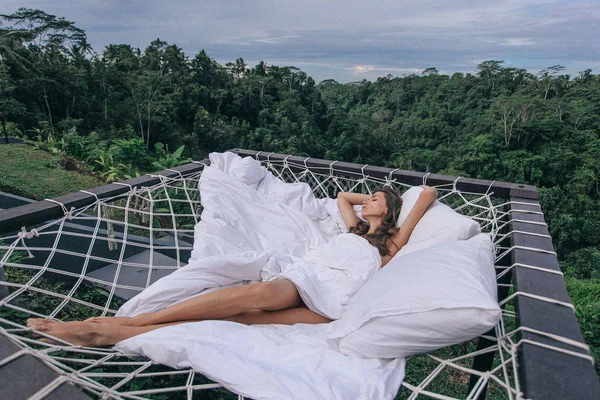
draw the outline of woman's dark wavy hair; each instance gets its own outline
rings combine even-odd
[[[367,233],[370,227],[367,222],[360,220],[357,225],[350,228],[349,232],[362,236],[369,241],[370,244],[377,248],[381,256],[386,256],[390,254],[387,245],[389,240],[398,230],[396,226],[402,204],[402,199],[399,193],[395,190],[389,187],[380,187],[372,193],[383,192],[388,211],[383,217],[381,225],[372,233]]]

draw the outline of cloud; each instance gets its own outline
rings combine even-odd
[[[505,39],[503,43],[502,44],[506,46],[532,46],[536,43],[527,38],[513,38],[511,39]]]
[[[550,65],[563,64],[571,74],[596,66],[599,59],[600,42],[591,39],[600,36],[600,10],[595,1],[565,0],[500,0],[483,2],[479,0],[418,1],[374,0],[268,0],[256,1],[228,0],[180,1],[136,0],[64,0],[60,2],[48,0],[31,0],[28,6],[41,9],[73,21],[87,32],[90,42],[100,52],[108,43],[127,43],[143,49],[156,37],[181,46],[190,57],[202,49],[222,64],[242,57],[251,65],[262,60],[269,64],[298,66],[317,80],[332,78],[342,82],[391,74],[397,75],[436,66],[440,73],[474,72],[479,62],[492,59],[506,61],[506,65],[527,69],[534,73]],[[13,12],[23,3],[17,0],[4,0],[3,12]]]
[[[350,68],[349,69],[353,75],[363,75],[372,71],[376,68],[375,67],[371,65],[356,65]]]

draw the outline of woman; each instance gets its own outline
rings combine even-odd
[[[31,328],[77,345],[90,346],[107,346],[152,330],[175,324],[213,319],[234,321],[245,324],[284,324],[307,323],[314,324],[331,322],[331,318],[307,307],[309,300],[291,274],[287,275],[273,276],[268,280],[247,285],[227,288],[195,297],[156,312],[129,317],[104,317],[66,323],[41,319],[29,319],[27,325]],[[407,242],[414,228],[429,206],[437,197],[437,190],[427,186],[420,186],[424,189],[415,205],[400,228],[395,228],[402,203],[401,196],[390,188],[381,188],[371,195],[342,192],[338,193],[338,206],[344,222],[350,233],[340,235],[331,241],[361,237],[376,254],[377,265],[358,265],[359,268],[377,269],[386,265],[391,259]],[[359,220],[352,206],[361,204],[363,221]],[[345,301],[359,288],[343,294]],[[336,254],[324,254],[324,257],[336,258]],[[329,288],[323,287],[318,289],[327,292]]]

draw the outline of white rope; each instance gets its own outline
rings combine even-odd
[[[519,201],[511,200],[506,202],[505,202],[498,205],[498,207],[502,207],[515,204],[519,205],[536,206],[540,208],[541,210],[541,206],[538,202],[534,203],[525,202]]]
[[[369,164],[365,164],[361,169],[361,173],[364,179],[365,179],[369,176],[365,175],[364,169],[367,167],[368,167]]]
[[[581,358],[589,360],[594,365],[594,358],[591,356],[579,353],[565,349],[554,346],[549,345],[539,342],[534,341],[529,339],[521,339],[513,346],[514,350],[523,344],[526,343],[540,347],[542,347],[554,351]]]
[[[178,233],[193,233],[193,229],[175,229],[179,218],[189,218],[195,225],[200,219],[196,208],[201,207],[197,183],[203,171],[190,174],[167,168],[175,176],[153,175],[161,182],[146,188],[136,188],[120,181],[114,184],[128,187],[130,192],[101,200],[95,193],[80,191],[95,196],[97,209],[96,216],[70,210],[57,201],[65,213],[65,218],[30,231],[22,228],[7,247],[0,247],[7,250],[0,262],[0,268],[19,268],[32,274],[25,283],[0,281],[0,285],[11,289],[11,294],[0,301],[1,308],[44,318],[57,319],[70,304],[83,306],[102,315],[114,314],[116,306],[113,302],[118,290],[142,291],[151,283],[153,270],[175,270],[181,265],[180,250],[192,250],[193,246],[179,240]],[[2,331],[22,348],[15,357],[31,353],[62,374],[64,380],[77,384],[99,397],[140,399],[144,396],[179,391],[191,398],[196,396],[198,391],[222,387],[218,384],[193,385],[195,373],[191,370],[178,371],[148,372],[155,362],[134,360],[106,349],[83,348],[74,346],[46,344],[25,336],[32,330],[15,322],[0,317],[0,322],[8,328]],[[584,344],[562,337],[520,326],[510,332],[505,332],[505,320],[518,317],[513,310],[505,309],[495,331],[497,336],[484,336],[495,343],[487,348],[445,359],[431,355],[421,356],[437,363],[417,386],[404,381],[401,386],[412,391],[408,398],[424,396],[439,399],[454,399],[431,390],[431,383],[450,370],[479,377],[466,399],[476,399],[488,383],[493,383],[504,390],[508,399],[523,399],[518,373],[517,351],[523,344],[531,344],[562,353],[591,360],[590,356],[527,339],[515,340],[516,333],[527,331],[587,351]],[[524,246],[500,247],[502,240],[514,233],[546,238],[550,236],[516,229],[501,233],[509,224],[518,223],[548,226],[542,222],[512,219],[511,213],[518,212],[534,215],[542,215],[539,204],[513,201],[493,205],[492,196],[493,180],[484,194],[457,190],[457,184],[461,177],[457,177],[451,184],[438,185],[439,199],[458,211],[479,222],[497,246],[496,260],[517,249],[556,255],[551,251]],[[293,162],[289,155],[279,160],[272,160],[270,152],[261,162],[277,176],[288,181],[309,183],[315,195],[329,196],[332,192],[361,190],[369,193],[376,187],[382,185],[398,188],[411,187],[393,178],[397,168],[380,178],[365,174],[367,163],[358,171],[336,174],[335,161],[326,166],[308,168],[309,157]],[[123,391],[127,386],[139,379],[180,374],[188,374],[184,386]],[[132,231],[147,232],[148,242],[134,245],[150,252],[149,263],[133,262],[125,258],[125,249]],[[36,283],[47,273],[65,276],[76,282],[66,291],[58,293],[40,287]],[[37,312],[19,301],[27,294],[49,296],[58,300],[51,311]],[[489,371],[477,371],[465,366],[465,360],[487,353],[498,354],[498,363]],[[43,266],[28,265],[25,261],[11,261],[11,255],[21,251],[51,251]],[[50,260],[58,254],[80,259],[82,267],[78,272],[63,271],[51,266]],[[105,286],[109,294],[101,301],[78,298],[78,293],[85,283]],[[107,280],[92,277],[88,273],[91,262],[117,265],[114,278]],[[119,277],[125,267],[145,269],[145,282],[138,285],[120,283]],[[93,232],[63,231],[63,223],[69,217],[96,223]],[[562,272],[534,265],[514,263],[509,266],[497,266],[497,279],[501,278],[514,268],[523,268],[558,275]],[[541,296],[517,291],[499,303],[504,305],[521,296],[574,309],[572,304]],[[87,251],[77,252],[57,247],[61,236],[67,240],[71,237],[90,241]],[[157,266],[153,253],[161,250],[176,250],[175,266]],[[27,247],[25,240],[41,235],[56,235],[55,243],[48,248]],[[101,257],[93,253],[98,241],[105,240],[121,250],[113,255]],[[118,365],[135,367],[127,372],[96,372],[104,365]],[[40,399],[63,382],[57,379],[34,395]],[[162,244],[157,236],[167,234],[174,235],[169,243]],[[100,383],[104,379],[117,379],[110,389]],[[100,232],[101,221],[107,224],[107,239]],[[166,226],[155,226],[158,217],[167,222]],[[115,236],[115,227],[122,229],[122,237]],[[430,171],[423,176],[423,184],[427,184]],[[513,210],[502,210],[509,203]],[[262,151],[254,156],[259,161]],[[179,211],[185,206],[189,213]],[[0,364],[8,362],[6,357]]]
[[[163,175],[155,174],[145,174],[153,178],[158,178],[162,185],[166,185],[169,180],[169,177]],[[133,188],[130,190],[132,191],[135,189]],[[131,186],[130,184],[129,186]]]
[[[426,185],[427,184],[427,180],[430,174],[430,172],[427,172],[423,177],[423,185]]]
[[[554,270],[537,266],[535,266],[527,264],[519,263],[513,263],[513,264],[507,267],[501,273],[497,275],[497,279],[501,278],[502,277],[508,273],[508,272],[516,267],[519,267],[526,268],[542,272],[563,276],[562,272],[558,270]]]
[[[384,186],[388,187],[392,187],[393,185],[396,181],[396,178],[392,179],[393,173],[399,170],[398,168],[391,170],[390,172],[386,178],[384,185]]]
[[[39,236],[39,232],[34,228],[29,232],[27,232],[26,228],[23,226],[18,234],[19,239],[26,250],[30,259],[35,257],[34,256],[26,245],[24,239],[32,239],[33,237],[37,237]]]
[[[505,304],[517,296],[522,296],[549,303],[562,306],[575,310],[574,306],[570,303],[564,302],[547,297],[533,294],[525,292],[517,291],[507,297],[503,300],[499,302],[500,307]]]
[[[4,358],[4,359],[0,360],[0,367],[1,367],[18,358],[24,355],[30,354],[33,350],[25,349],[21,349],[14,353]],[[3,328],[2,331],[6,332]]]
[[[305,168],[306,168],[307,171],[309,171],[307,164],[307,162],[310,158],[311,157],[306,157],[308,158],[304,159],[303,163]]]
[[[457,184],[460,179],[463,179],[461,178],[463,177],[459,176],[453,181],[452,186],[452,192],[458,192],[457,188],[456,187]]]
[[[65,376],[59,376],[56,378],[40,390],[29,397],[28,400],[39,400],[43,399],[53,391],[61,385],[66,382],[68,382],[68,378]]]
[[[167,168],[169,169],[166,169],[166,171],[174,172],[178,174],[180,179],[184,180],[184,178],[181,172],[177,170],[171,169]]]
[[[490,195],[494,193],[492,192],[490,193],[491,190],[496,181],[497,180],[493,180],[488,187],[488,188],[485,193],[486,196],[492,196]]]
[[[60,206],[62,209],[64,213],[65,218],[69,219],[70,220],[74,218],[73,213],[75,209],[75,207],[71,207],[71,208],[69,211],[64,204],[60,202],[53,199],[44,199],[44,201],[52,202]]]
[[[590,351],[590,347],[584,343],[579,342],[572,339],[538,330],[524,326],[519,326],[507,336],[511,336],[518,332],[522,332],[523,331],[536,334],[542,336],[548,337],[549,338],[569,345],[575,347],[577,347],[588,352]]]
[[[512,209],[508,211],[512,213],[515,212],[522,213],[539,215],[543,215],[543,212],[539,211],[535,211],[522,209]]]
[[[337,160],[332,162],[329,165],[330,176],[333,176],[334,175],[333,170],[334,172],[333,167],[333,165],[337,163],[338,162]]]
[[[85,190],[79,190],[79,192],[85,193],[91,195],[95,197],[97,203],[98,202],[100,201],[99,197],[95,193]]]
[[[288,155],[284,158],[283,162],[284,168],[289,168],[288,160],[291,156],[292,155]]]
[[[500,239],[497,239],[497,243],[503,240],[507,237],[515,233],[522,234],[528,236],[533,236],[552,239],[550,235],[534,233],[535,232],[530,232],[518,230],[512,230],[504,234],[500,235],[499,234]]]
[[[131,185],[123,182],[113,182],[113,184],[123,186],[125,186],[128,187],[132,192],[134,189],[135,188]],[[153,177],[159,175],[146,174]]]

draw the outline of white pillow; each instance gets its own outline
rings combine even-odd
[[[480,234],[469,240],[453,242],[394,258],[359,290],[348,306],[343,317],[335,322],[334,332],[328,338],[329,345],[343,353],[370,358],[389,358],[404,357],[433,350],[469,340],[493,328],[500,319],[501,313],[497,300],[497,288],[494,265],[493,249],[490,237],[486,234]]]
[[[458,240],[466,240],[480,233],[481,229],[478,222],[458,213],[448,206],[436,200],[429,207],[423,216],[419,221],[413,230],[407,244],[395,255],[398,256],[437,245]],[[405,221],[408,215],[418,200],[420,193],[423,189],[417,186],[409,189],[402,196],[403,202],[398,221],[398,227]]]

